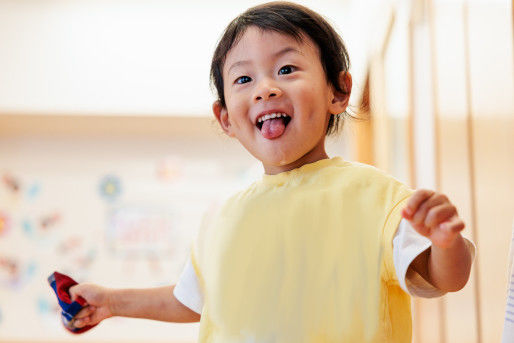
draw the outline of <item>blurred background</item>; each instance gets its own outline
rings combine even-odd
[[[263,2],[247,0],[129,1],[0,0],[0,342],[195,342],[199,324],[173,324],[114,317],[83,336],[73,337],[62,328],[54,296],[45,280],[55,269],[69,274],[80,282],[93,282],[112,287],[152,287],[176,283],[203,215],[232,193],[258,179],[264,170],[238,143],[222,135],[209,110],[214,97],[209,87],[210,57],[227,22],[250,6]],[[470,281],[463,291],[437,299],[413,299],[414,343],[479,342],[500,342],[506,307],[508,257],[514,218],[514,107],[513,6],[512,0],[308,0],[299,2],[323,14],[339,30],[349,50],[354,81],[351,105],[367,121],[347,121],[341,134],[328,140],[328,154],[378,166],[414,188],[432,188],[446,193],[455,202],[467,225],[464,235],[475,240],[478,250]]]

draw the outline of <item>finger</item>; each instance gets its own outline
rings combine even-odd
[[[90,317],[90,324],[88,325],[93,325],[97,324],[103,320],[111,316],[107,315],[105,309],[99,309],[93,313]]]
[[[439,225],[441,229],[447,231],[447,232],[456,233],[461,231],[465,228],[465,224],[463,220],[459,217],[458,216],[454,216],[449,220],[445,222],[444,222]]]
[[[430,208],[428,212],[424,221],[424,225],[428,227],[436,227],[440,224],[446,221],[456,215],[456,209],[454,205],[450,203],[444,203]]]
[[[431,228],[423,225],[416,225],[412,223],[411,223],[413,228],[417,231],[420,235],[428,237],[429,236],[431,232]]]
[[[80,319],[78,319],[73,322],[73,326],[77,328],[82,328],[88,325],[90,325],[91,318],[88,316]]]
[[[448,201],[445,195],[439,193],[435,193],[429,198],[424,201],[414,214],[411,220],[414,226],[425,226],[425,222],[428,212],[434,207],[442,204]]]
[[[410,197],[405,207],[402,212],[403,213],[408,217],[410,217],[415,214],[417,210],[420,205],[427,199],[432,196],[435,192],[431,190],[421,189],[419,189]]]
[[[80,319],[89,316],[94,313],[94,312],[96,308],[93,306],[88,306],[84,308],[75,316],[75,319]]]
[[[72,301],[76,301],[79,295],[80,297],[81,295],[81,290],[82,288],[80,284],[78,284],[69,288],[69,291],[71,298]]]
[[[459,236],[459,232],[464,228],[464,224],[462,220],[456,216],[449,221],[440,224],[440,229],[435,231],[431,239],[433,244],[441,248],[447,248],[453,245],[455,241],[455,239]]]

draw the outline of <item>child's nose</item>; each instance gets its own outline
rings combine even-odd
[[[256,102],[257,102],[264,99],[264,100],[268,100],[273,97],[279,98],[282,94],[282,90],[274,85],[271,85],[271,84],[267,82],[263,82],[257,90],[254,97],[255,101]]]

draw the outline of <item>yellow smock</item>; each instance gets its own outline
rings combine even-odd
[[[393,263],[392,240],[401,218],[401,210],[413,191],[392,177],[371,166],[335,158],[316,161],[293,170],[273,175],[265,175],[247,189],[231,197],[214,217],[201,230],[193,246],[192,259],[204,296],[204,305],[201,316],[199,342],[232,343],[262,343],[395,342],[411,342],[410,298],[399,286]]]

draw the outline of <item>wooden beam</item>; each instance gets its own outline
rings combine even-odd
[[[40,135],[65,136],[138,136],[177,137],[188,136],[199,137],[219,134],[223,134],[214,118],[204,117],[151,116],[83,115],[67,115],[61,114],[55,115],[7,114],[0,116],[0,136]]]

